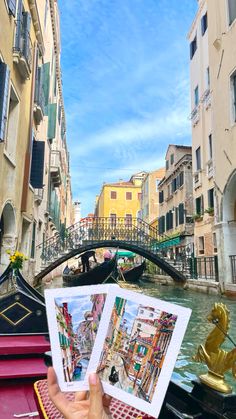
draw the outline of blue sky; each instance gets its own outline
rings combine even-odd
[[[83,296],[71,297],[64,297],[56,298],[56,300],[57,304],[61,305],[65,302],[69,303],[68,304],[68,311],[72,316],[72,320],[73,328],[74,332],[76,332],[78,327],[81,322],[85,320],[84,315],[85,311],[91,311],[93,304],[91,301],[91,297],[89,294],[88,296],[84,295]]]
[[[120,179],[128,180],[133,173],[143,170],[150,171],[163,166],[166,149],[170,143],[181,144],[191,144],[190,123],[188,117],[190,113],[189,70],[189,47],[186,37],[197,8],[197,0],[59,0],[60,13],[61,17],[62,65],[63,86],[67,125],[67,139],[71,162],[71,167],[73,198],[81,201],[83,217],[94,210],[95,196],[100,192],[103,182],[114,182]]]

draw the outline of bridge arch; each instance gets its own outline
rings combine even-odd
[[[185,282],[186,278],[183,274],[176,269],[157,254],[134,243],[129,243],[125,241],[113,239],[108,240],[104,240],[97,242],[93,241],[85,244],[82,244],[78,247],[71,250],[67,253],[62,255],[52,262],[39,273],[35,277],[35,281],[36,285],[40,280],[53,270],[60,265],[73,257],[81,254],[86,251],[94,249],[110,247],[108,248],[119,248],[131,251],[149,260],[155,264],[164,271],[171,277],[176,281],[181,282]]]

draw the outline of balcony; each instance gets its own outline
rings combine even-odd
[[[58,187],[60,186],[62,182],[61,175],[61,152],[58,150],[52,150],[51,152],[50,167],[51,179],[54,186],[54,187]]]
[[[13,61],[17,66],[20,73],[23,79],[29,79],[31,71],[32,63],[32,45],[30,37],[29,30],[27,30],[27,27],[22,24],[22,19],[18,19],[16,22],[16,26],[15,43],[13,47]],[[26,16],[24,21],[25,23],[29,14],[25,13]]]
[[[192,120],[192,125],[195,126],[196,126],[199,121],[200,117],[199,106],[196,106],[192,112],[190,116],[191,122]]]
[[[212,178],[213,176],[213,161],[211,160],[210,159],[207,163],[207,173],[208,179]]]
[[[202,101],[204,105],[204,108],[207,110],[211,105],[211,95],[209,87],[204,93],[203,96]]]
[[[45,100],[44,93],[42,85],[42,68],[38,68],[37,71],[35,85],[34,105],[34,113],[35,121],[37,125],[43,120],[43,117],[45,113]]]
[[[201,186],[202,184],[202,175],[201,171],[198,171],[194,173],[193,176],[193,185],[194,189],[195,189]]]
[[[37,188],[39,189],[34,189],[34,199],[37,204],[40,204],[42,202],[43,198],[44,189],[42,188]]]

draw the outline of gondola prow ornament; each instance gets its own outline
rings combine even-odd
[[[219,303],[215,303],[210,313],[207,317],[208,321],[215,325],[214,329],[210,333],[207,338],[205,344],[198,347],[197,354],[192,358],[196,361],[206,363],[209,373],[198,376],[201,382],[219,392],[228,394],[232,393],[232,388],[225,380],[224,374],[230,369],[234,378],[236,378],[236,344],[228,334],[230,323],[230,313],[226,305]],[[220,348],[227,337],[234,345],[235,348],[228,352]]]

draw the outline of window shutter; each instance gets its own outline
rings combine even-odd
[[[236,16],[236,4],[235,0],[228,0],[229,14],[229,23],[231,26],[231,23],[235,20]]]
[[[17,51],[22,51],[22,43],[23,39],[22,36],[22,18],[23,20],[22,11],[23,9],[22,0],[19,0],[18,3],[17,16],[16,27],[15,38],[14,49]]]
[[[8,105],[9,89],[10,75],[10,71],[8,67],[5,63],[1,62],[0,63],[0,142],[4,141],[6,132],[7,121]]]
[[[43,83],[42,85],[44,97],[45,113],[45,115],[48,115],[48,107],[49,93],[50,75],[50,62],[43,64],[42,69],[43,67],[43,73],[42,77]]]
[[[56,126],[56,122],[57,104],[55,103],[48,105],[48,129],[47,136],[49,140],[51,140],[55,138]]]
[[[8,2],[9,14],[13,15],[15,18],[16,14],[16,0],[8,0]]]
[[[26,59],[29,59],[30,57],[30,30],[31,20],[31,16],[29,12],[23,12],[23,36],[24,40],[23,49],[23,54]]]
[[[182,203],[180,204],[179,205],[179,224],[184,224],[184,204]]]
[[[43,184],[44,164],[44,158],[45,142],[43,141],[33,141],[33,148],[32,153],[31,168],[30,183],[32,187],[40,189],[43,188]]]

